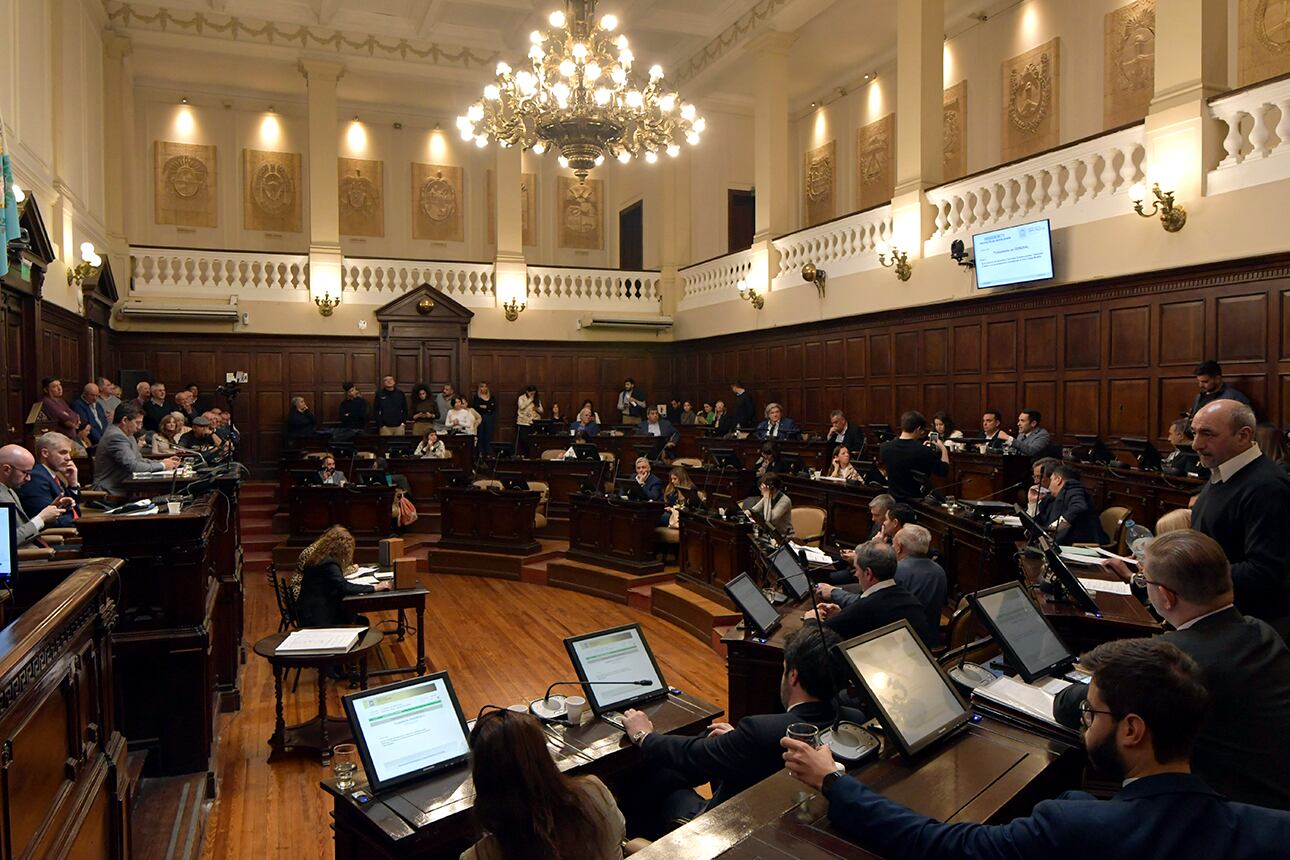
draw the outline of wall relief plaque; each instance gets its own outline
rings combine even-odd
[[[383,196],[383,162],[342,157],[338,161],[339,181],[339,217],[340,233],[344,235],[371,237],[384,237]]]
[[[159,225],[168,225],[212,228],[217,226],[217,148],[213,145],[203,145],[154,141],[154,222]]]
[[[243,212],[245,229],[274,232],[300,232],[302,228],[301,174],[301,155],[297,153],[274,152],[247,149],[243,151]]]
[[[803,212],[806,226],[812,226],[835,217],[835,191],[836,141],[830,142],[806,153],[804,157],[803,184],[804,203]]]
[[[1059,39],[1055,38],[1047,43],[1003,62],[1003,110],[1002,161],[1007,162],[1058,146],[1060,133],[1059,88]]]
[[[460,242],[464,240],[463,195],[463,172],[461,167],[441,165],[412,164],[413,239]]]

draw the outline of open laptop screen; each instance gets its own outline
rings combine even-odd
[[[467,725],[447,673],[440,672],[346,696],[343,700],[351,729],[373,792],[414,780],[465,761],[469,754]]]
[[[10,582],[17,569],[17,515],[16,506],[11,503],[0,503],[0,581]]]
[[[968,707],[954,689],[951,682],[907,622],[903,620],[840,644],[840,648],[877,709],[879,719],[887,733],[906,756],[911,756],[968,722],[970,718]]]
[[[666,696],[668,689],[639,625],[632,624],[566,639],[565,644],[574,668],[580,680],[586,683],[585,696],[596,716]]]

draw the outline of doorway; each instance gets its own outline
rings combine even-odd
[[[643,267],[643,201],[639,201],[619,212],[619,269],[630,271],[641,271]]]

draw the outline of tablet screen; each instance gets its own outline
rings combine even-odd
[[[584,693],[595,714],[622,709],[667,695],[668,690],[639,625],[634,624],[567,639],[565,643],[574,667],[581,681],[588,682]]]
[[[1029,598],[1020,584],[1011,583],[997,587],[983,590],[971,596],[971,601],[978,606],[987,624],[1008,653],[1009,661],[1028,683],[1047,674],[1056,667],[1071,663],[1075,659],[1044,617]]]
[[[794,600],[800,600],[808,596],[811,588],[808,576],[791,548],[784,546],[777,550],[772,557],[774,569],[779,578],[779,586]]]
[[[878,709],[880,720],[887,732],[906,755],[912,755],[967,722],[970,716],[966,705],[953,688],[949,679],[935,662],[907,622],[902,621],[844,643],[839,646]]]
[[[351,728],[373,792],[464,762],[469,754],[467,726],[447,674],[442,672],[347,696],[343,699]]]
[[[750,624],[763,637],[769,634],[779,622],[779,614],[760,589],[746,574],[741,574],[725,584],[725,589]]]
[[[17,569],[17,542],[16,533],[17,525],[16,506],[11,503],[0,503],[0,579],[7,582],[11,580]]]

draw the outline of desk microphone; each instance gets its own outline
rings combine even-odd
[[[1003,488],[993,493],[987,495],[979,499],[970,501],[985,501],[994,498],[1011,490],[1019,488],[1023,486],[1033,485],[1033,479],[1026,479]]]
[[[532,701],[529,705],[530,712],[541,720],[549,722],[561,719],[566,716],[565,697],[561,696],[552,697],[551,692],[556,686],[569,685],[579,686],[583,688],[600,685],[633,685],[645,687],[651,686],[654,682],[647,679],[639,680],[620,680],[584,681],[580,680],[562,681],[553,682],[547,689],[543,697]]]

